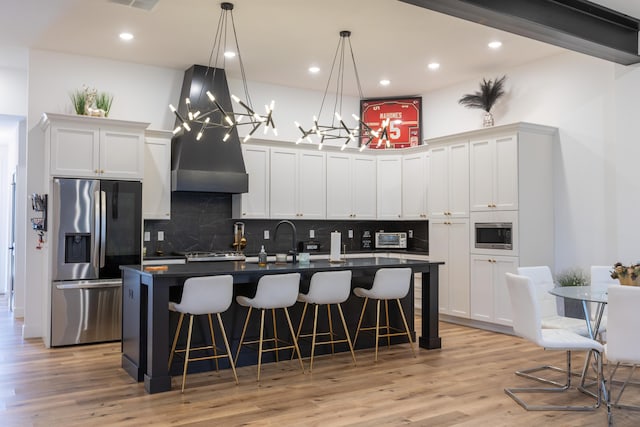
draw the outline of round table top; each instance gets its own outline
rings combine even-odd
[[[549,292],[554,295],[566,298],[584,301],[600,303],[607,303],[608,298],[607,287],[577,286],[567,286],[565,287],[556,287],[550,290]]]

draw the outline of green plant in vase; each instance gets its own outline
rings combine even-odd
[[[97,95],[95,102],[97,109],[104,111],[104,117],[108,117],[110,109],[112,105],[113,99],[113,95],[105,92],[102,92]]]
[[[571,286],[586,286],[590,284],[590,279],[589,275],[579,268],[573,268],[560,273],[556,277],[556,281],[557,285],[562,287]],[[564,298],[564,316],[584,319],[584,311],[581,301],[567,298]]]
[[[72,102],[74,110],[75,110],[76,114],[81,115],[85,115],[86,111],[87,95],[86,90],[82,89],[83,90],[79,89],[75,91],[70,93],[70,98]]]

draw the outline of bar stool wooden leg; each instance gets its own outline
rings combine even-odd
[[[390,335],[391,331],[390,324],[390,320],[388,306],[388,300],[384,300],[385,309],[386,325],[387,344],[389,349],[390,349]]]
[[[189,318],[189,322],[188,333],[186,348],[185,357],[185,361],[183,370],[183,374],[181,391],[184,392],[185,383],[189,360],[189,355],[191,343],[193,324],[193,320],[194,316],[190,314]]]
[[[332,356],[335,352],[335,347],[333,339],[334,335],[333,330],[332,320],[331,311],[331,304],[327,304],[327,312],[329,327],[329,331],[331,343],[331,350]]]
[[[319,306],[317,304],[313,304],[315,305],[314,316],[313,332],[312,339],[312,343],[310,359],[310,371],[312,371],[315,348],[316,344],[317,324]]]
[[[284,309],[289,328],[292,338],[296,353],[297,353],[301,368],[303,372],[304,373],[305,373],[304,366],[302,360],[301,355],[296,337],[294,331],[292,323],[289,315],[288,310],[285,306]]]
[[[363,306],[358,324],[353,342],[353,346],[355,347],[360,330],[364,315],[368,301],[368,298],[365,297],[364,301]]]
[[[168,363],[168,369],[170,370],[175,352],[176,347],[179,336],[181,329],[184,317],[184,313],[180,313],[180,314],[176,331],[174,338]]]
[[[216,369],[217,373],[219,371],[218,356],[217,348],[213,329],[212,320],[211,314],[210,313],[206,316],[208,316],[209,329],[212,343],[212,346],[215,358],[214,359]]]
[[[258,383],[260,380],[261,364],[262,360],[263,344],[264,320],[265,314],[265,310],[263,309],[259,311],[261,311],[260,333],[259,338],[258,361],[258,366],[257,379]]]
[[[272,315],[272,320],[273,330],[275,349],[275,356],[276,362],[279,362],[278,340],[277,328],[276,317],[275,309],[271,309]]]
[[[399,299],[396,299],[402,318],[404,325],[407,337],[408,337],[409,342],[414,358],[418,356],[417,355],[415,351],[413,341],[410,334],[407,321],[401,303]]]
[[[218,321],[222,334],[225,346],[229,360],[233,373],[236,385],[238,383],[238,379],[235,366],[230,348],[225,330],[220,313],[216,313]]]
[[[236,354],[235,358],[234,363],[237,364],[238,359],[241,348],[244,342],[244,340],[247,328],[251,315],[252,311],[252,307],[249,307],[248,312],[246,317],[241,335]]]
[[[376,334],[375,341],[376,339],[375,348],[375,354],[374,361],[377,362],[378,358],[378,345],[380,334],[380,327],[379,323],[380,321],[380,300],[377,300],[376,319]]]

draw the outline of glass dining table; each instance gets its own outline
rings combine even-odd
[[[597,335],[600,330],[600,326],[605,308],[608,300],[607,287],[577,286],[567,286],[565,287],[556,287],[548,291],[553,295],[569,299],[581,301],[584,312],[585,321],[590,339],[596,339]],[[584,389],[586,386],[585,382],[587,375],[587,371],[590,365],[591,356],[592,352],[590,351],[585,361],[581,377],[581,389],[595,397],[595,395]],[[607,391],[603,381],[601,386],[605,399]],[[592,305],[596,310],[590,309]]]

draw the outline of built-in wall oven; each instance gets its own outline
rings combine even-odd
[[[120,265],[141,263],[141,182],[101,180],[56,178],[53,183],[52,206],[52,232],[51,239],[53,259],[52,268],[51,309],[51,346],[57,346],[119,340],[121,336],[121,322],[122,286]]]

